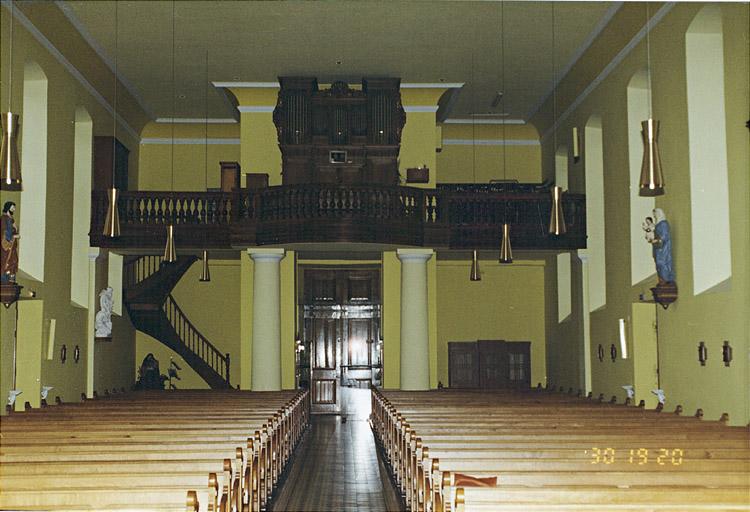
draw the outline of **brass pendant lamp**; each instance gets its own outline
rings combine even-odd
[[[205,117],[204,125],[205,149],[205,183],[206,191],[208,191],[207,183],[208,153],[208,52],[206,52],[205,74],[206,86],[204,99]],[[202,252],[202,268],[201,275],[199,279],[200,282],[211,282],[209,263],[208,252],[205,248]]]
[[[172,133],[171,156],[171,191],[174,192],[174,129],[176,111],[175,102],[175,7],[174,0],[172,2],[172,98],[173,107],[172,112],[171,127]],[[172,197],[171,205],[170,222],[167,226],[166,231],[166,243],[162,259],[162,263],[174,263],[177,259],[174,236],[175,203]]]
[[[511,264],[513,260],[510,235],[510,225],[507,221],[507,201],[505,199],[503,209],[503,219],[502,232],[499,256],[499,263],[504,264]],[[507,89],[505,82],[505,67],[504,28],[505,24],[504,11],[504,2],[501,2],[501,67],[503,94],[501,98],[502,102],[502,111],[506,113],[505,106],[505,101]],[[506,154],[507,150],[506,141],[506,124],[504,118],[502,122],[503,152],[503,181],[507,184],[507,175]]]
[[[478,256],[477,250],[472,250],[472,261],[470,275],[470,281],[481,281],[481,273],[480,275]]]
[[[208,251],[204,249],[202,252],[202,268],[201,275],[199,279],[200,282],[211,282],[209,263],[208,256]]]
[[[639,183],[639,196],[658,196],[664,194],[664,181],[658,144],[659,126],[659,121],[653,119],[651,80],[650,49],[650,25],[648,1],[646,3],[646,26],[647,60],[648,94],[649,118],[641,123],[642,127],[641,133],[644,146],[644,152]]]
[[[548,231],[550,235],[558,236],[563,235],[567,232],[562,203],[562,196],[564,192],[561,186],[552,186],[550,191],[551,197],[551,202],[550,221]],[[555,49],[555,11],[554,2],[551,3],[552,15],[552,54],[553,78],[553,151],[557,152],[557,140],[556,136],[557,126],[557,115],[556,90],[558,85],[556,72]]]
[[[18,148],[19,123],[20,115],[12,113],[12,77],[13,51],[14,1],[10,0],[10,7],[9,61],[8,96],[8,111],[3,113],[0,122],[2,129],[2,141],[0,147],[0,175],[3,179],[0,183],[0,190],[9,191],[20,191],[22,187],[21,169]]]
[[[473,184],[476,184],[476,163],[475,120],[475,114],[474,101],[475,97],[474,64],[474,51],[472,46],[471,68],[472,92],[472,170]],[[478,252],[475,248],[472,252],[472,259],[470,273],[470,282],[476,282],[481,281],[481,274],[478,255]]]
[[[108,200],[108,205],[103,234],[106,238],[116,238],[120,236],[120,223],[118,207],[118,191],[115,180],[116,176],[115,164],[116,144],[117,108],[118,78],[117,57],[118,59],[118,9],[117,2],[115,2],[115,31],[114,74],[113,124],[112,179],[111,187],[107,190]]]

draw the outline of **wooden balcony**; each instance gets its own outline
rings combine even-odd
[[[551,205],[549,192],[427,189],[406,186],[305,184],[277,186],[256,190],[241,189],[230,192],[173,192],[127,191],[119,193],[118,206],[121,224],[121,236],[113,240],[102,235],[108,200],[105,190],[92,192],[91,246],[124,249],[161,249],[165,241],[165,225],[174,222],[176,241],[180,248],[230,249],[253,246],[340,242],[466,249],[497,249],[504,218],[511,223],[511,239],[514,250],[572,250],[586,247],[585,195],[565,194],[562,202],[568,233],[558,237],[547,235]]]

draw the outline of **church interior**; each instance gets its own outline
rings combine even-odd
[[[750,510],[750,5],[746,2],[344,1],[0,0],[1,205],[0,382],[0,510],[376,511],[455,512],[514,510]]]

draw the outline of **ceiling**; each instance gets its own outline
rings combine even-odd
[[[616,11],[620,3],[602,2],[554,2],[534,2],[444,1],[257,2],[245,1],[57,1],[58,5],[101,56],[113,67],[116,59],[118,75],[152,118],[204,118],[231,118],[230,105],[208,82],[220,81],[275,81],[278,76],[317,76],[321,83],[342,79],[358,82],[362,76],[396,76],[404,82],[466,83],[450,113],[451,118],[468,118],[474,113],[486,118],[529,119],[550,91],[555,80],[575,60]],[[504,91],[504,102],[493,108],[491,104],[498,91]],[[173,21],[174,25],[174,81],[172,73]],[[115,14],[117,14],[117,46],[115,42]]]

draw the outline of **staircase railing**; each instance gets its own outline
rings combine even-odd
[[[125,286],[131,287],[143,281],[158,271],[161,264],[161,257],[157,255],[146,255],[131,259],[125,262],[124,266]]]
[[[200,333],[188,319],[179,307],[172,296],[168,295],[166,300],[162,308],[169,322],[177,334],[182,343],[207,364],[229,384],[230,378],[230,357],[229,353],[223,354]]]

